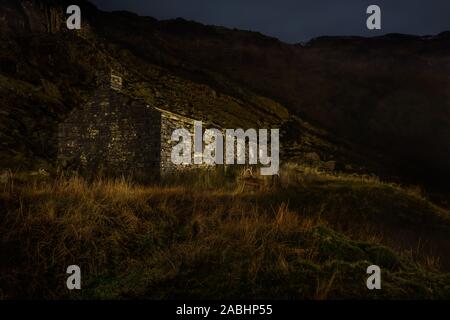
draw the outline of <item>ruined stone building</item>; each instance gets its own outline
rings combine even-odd
[[[122,84],[122,77],[111,75],[110,85],[99,88],[95,95],[81,108],[74,109],[58,127],[58,163],[60,167],[76,170],[82,173],[99,174],[110,176],[124,176],[146,181],[160,177],[161,175],[174,169],[171,159],[171,152],[173,144],[171,137],[173,130],[180,128],[192,130],[195,120],[149,106],[142,100],[129,97],[121,92]]]

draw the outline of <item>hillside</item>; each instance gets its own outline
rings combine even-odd
[[[84,27],[80,33],[68,32],[64,27],[64,15],[58,1],[36,1],[22,7],[15,1],[4,1],[2,12],[8,13],[2,20],[2,47],[0,59],[2,110],[2,152],[8,155],[2,159],[3,167],[16,167],[35,155],[51,163],[54,152],[54,128],[56,123],[94,91],[110,67],[127,71],[126,80],[132,95],[144,98],[149,104],[214,122],[225,127],[253,127],[274,126],[283,127],[285,134],[283,150],[287,158],[297,158],[306,152],[316,151],[324,160],[336,160],[341,168],[352,167],[358,172],[375,173],[389,180],[423,185],[430,190],[447,194],[450,157],[449,72],[450,38],[448,33],[426,38],[397,35],[366,39],[354,37],[343,38],[325,37],[314,39],[304,45],[289,45],[257,33],[207,26],[183,20],[159,21],[125,12],[106,13],[81,0]]]
[[[204,25],[180,19],[169,21],[157,21],[125,13],[113,13],[114,21],[108,16],[102,16],[96,19],[98,32],[110,41],[128,49],[145,60],[164,65],[180,73],[200,75],[202,80],[222,89],[222,84],[215,81],[215,73],[279,102],[291,113],[331,133],[333,137],[352,143],[352,148],[381,164],[383,169],[378,168],[379,174],[387,176],[397,175],[407,181],[446,188],[450,172],[450,121],[449,104],[450,80],[448,76],[450,65],[450,33],[444,32],[437,36],[419,37],[393,34],[374,38],[342,37],[325,37],[314,39],[304,45],[289,45],[272,38],[255,33]]]
[[[86,25],[85,31],[78,33],[69,33],[62,28],[63,18],[60,7],[40,7],[41,1],[30,2],[36,4],[32,13],[23,10],[15,2],[11,2],[8,16],[0,21],[15,22],[10,26],[2,25],[2,49],[0,54],[1,144],[0,151],[1,155],[0,166],[14,170],[23,170],[53,167],[56,149],[56,125],[74,108],[80,107],[85,99],[94,93],[100,83],[104,82],[111,68],[123,71],[127,88],[125,93],[137,98],[144,98],[148,104],[230,128],[239,127],[283,127],[284,123],[294,123],[295,132],[303,131],[305,136],[312,136],[318,143],[316,149],[321,145],[325,150],[335,148],[328,140],[326,133],[303,122],[292,119],[284,106],[274,100],[236,83],[217,73],[210,73],[206,82],[202,70],[174,70],[164,64],[146,60],[126,47],[110,41],[94,26]],[[92,20],[98,22],[100,17],[115,19],[90,7],[86,12],[87,25]],[[47,20],[48,12],[53,12],[54,20]],[[43,24],[32,23],[31,18]],[[161,55],[170,60],[169,54]]]

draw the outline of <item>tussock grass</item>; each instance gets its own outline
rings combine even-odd
[[[79,177],[47,178],[6,186],[0,196],[0,234],[2,257],[0,264],[0,298],[106,298],[150,298],[157,299],[192,298],[227,299],[250,298],[322,299],[341,298],[450,298],[450,276],[441,270],[440,250],[433,252],[420,240],[420,232],[433,232],[433,245],[445,248],[446,242],[437,236],[446,234],[448,212],[431,204],[419,193],[369,177],[346,176],[320,172],[292,165],[284,168],[278,181],[261,181],[262,188],[249,188],[243,173],[227,171],[193,172],[170,178],[158,185],[142,186],[123,179],[88,182]],[[65,287],[65,269],[72,264],[80,265],[82,271],[83,291],[70,293]],[[383,290],[374,292],[365,289],[366,267],[372,264],[381,265],[383,272]],[[398,238],[401,229],[409,231],[408,237]],[[432,222],[423,225],[422,216]]]

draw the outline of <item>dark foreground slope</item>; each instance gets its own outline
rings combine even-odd
[[[282,171],[282,184],[277,187],[267,185],[258,190],[248,189],[235,177],[212,172],[183,177],[165,186],[138,186],[122,181],[100,181],[90,184],[80,179],[39,181],[23,185],[19,181],[0,194],[0,236],[2,255],[0,262],[0,299],[25,298],[168,299],[247,299],[254,298],[293,299],[450,299],[450,282],[448,253],[449,247],[450,213],[430,203],[416,192],[370,179],[322,174],[295,166]],[[66,267],[73,264],[79,265],[82,271],[82,291],[71,292],[66,289]],[[366,286],[367,267],[374,263],[382,269],[382,290],[369,291]]]

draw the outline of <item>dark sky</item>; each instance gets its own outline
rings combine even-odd
[[[450,0],[90,0],[102,10],[126,10],[160,19],[168,19],[180,17],[190,20],[194,20],[206,24],[210,24],[255,31],[276,37],[284,41],[294,43],[308,40],[314,37],[324,35],[358,35],[371,36],[388,33],[404,33],[421,35],[434,34],[450,29]],[[380,5],[382,12],[382,31],[369,31],[366,27],[366,8],[372,4]]]

